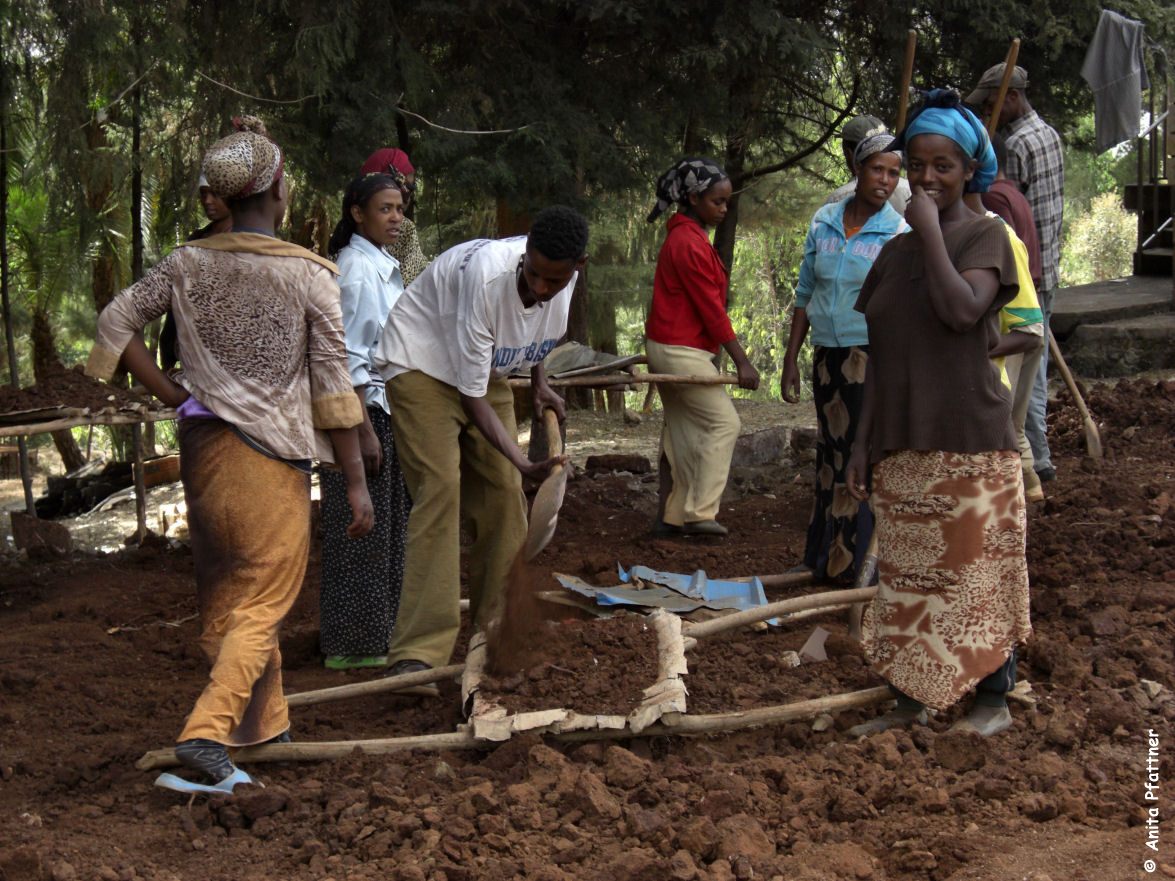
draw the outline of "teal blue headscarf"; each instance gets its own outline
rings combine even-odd
[[[943,136],[958,144],[965,154],[979,163],[973,176],[966,186],[966,192],[982,193],[987,191],[996,177],[998,167],[994,150],[982,122],[963,105],[957,93],[943,89],[933,89],[927,96],[921,107],[914,111],[906,127],[890,146],[890,150],[905,150],[909,142],[917,135],[934,134]]]

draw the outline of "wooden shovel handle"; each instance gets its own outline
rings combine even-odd
[[[558,417],[554,409],[545,408],[543,415],[544,427],[547,441],[548,457],[563,455],[564,449]]]
[[[1009,88],[1011,79],[1014,72],[1020,46],[1020,38],[1015,38],[1010,45],[1006,59],[1003,77],[987,125],[987,133],[990,138],[996,131],[1001,110]]]
[[[909,29],[907,39],[899,98],[899,107],[895,133],[900,133],[905,126],[908,110],[909,98],[917,41],[917,32],[913,29]]]

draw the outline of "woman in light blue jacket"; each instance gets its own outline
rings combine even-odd
[[[886,241],[909,228],[888,201],[901,175],[901,154],[886,151],[893,136],[884,132],[861,141],[853,157],[859,173],[855,193],[842,202],[825,205],[816,212],[809,229],[797,287],[796,302],[781,382],[783,400],[796,403],[801,395],[797,355],[811,327],[814,351],[812,385],[819,427],[814,503],[802,566],[814,572],[818,579],[852,585],[871,535],[874,521],[867,505],[853,500],[845,483],[845,470],[852,448],[863,395],[868,340],[864,315],[854,310],[861,285]]]

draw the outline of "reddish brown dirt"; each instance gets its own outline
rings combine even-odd
[[[0,414],[28,410],[59,407],[99,409],[134,404],[138,405],[151,403],[148,398],[141,397],[125,389],[102,383],[85,375],[81,365],[72,368],[54,367],[46,379],[36,384],[17,390],[7,386],[0,387]]]
[[[658,682],[658,657],[656,631],[648,626],[643,616],[627,615],[609,619],[545,621],[531,640],[544,649],[535,653],[541,657],[527,669],[508,676],[485,677],[479,692],[511,713],[560,708],[566,708],[585,714],[630,715],[643,700],[643,691]]]
[[[1014,728],[987,743],[945,733],[962,708],[941,715],[926,728],[851,742],[844,731],[874,711],[844,712],[824,731],[802,722],[705,739],[658,738],[576,746],[521,737],[485,753],[412,754],[301,765],[256,765],[269,789],[232,801],[187,803],[151,786],[152,775],[133,768],[142,751],[169,744],[203,682],[189,556],[155,551],[31,564],[6,560],[0,569],[0,872],[5,880],[329,879],[415,881],[604,879],[613,881],[757,878],[809,881],[1096,881],[1172,877],[1173,646],[1175,642],[1175,397],[1167,386],[1125,383],[1091,393],[1107,452],[1100,463],[1085,459],[1074,412],[1062,406],[1053,421],[1058,477],[1031,518],[1029,541],[1035,634],[1020,667],[1040,701],[1034,710],[1016,705]],[[725,542],[655,540],[645,536],[654,497],[628,476],[573,481],[555,540],[536,565],[610,583],[616,561],[723,576],[783,571],[798,559],[808,507],[806,480],[781,467],[761,478],[766,491],[727,503],[721,518],[734,532]],[[687,683],[696,710],[726,711],[874,684],[834,618],[818,622],[832,633],[829,662],[788,669],[778,663],[782,650],[796,649],[815,621],[782,633],[745,631],[715,638],[694,657]],[[387,696],[295,709],[294,735],[306,741],[448,732],[459,722],[457,686],[445,683],[440,701]],[[316,653],[314,577],[286,625],[283,646],[288,685],[298,691],[371,677],[323,671]],[[1148,730],[1159,734],[1160,802],[1144,801]],[[1147,850],[1147,807],[1161,811],[1160,852]],[[1155,698],[1142,679],[1162,685]]]

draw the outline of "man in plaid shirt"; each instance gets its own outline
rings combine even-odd
[[[1015,66],[999,117],[1000,134],[1004,137],[1008,154],[1006,176],[1019,185],[1032,209],[1040,243],[1042,263],[1042,277],[1038,292],[1047,332],[1059,277],[1059,261],[1063,208],[1064,171],[1061,139],[1056,131],[1044,122],[1031,106],[1025,93],[1029,78],[1024,68]],[[1046,437],[1047,373],[1048,349],[1046,344],[1030,403],[1024,430],[1032,447],[1035,470],[1043,482],[1053,479],[1055,474]],[[985,116],[990,116],[1006,66],[1001,63],[990,68],[984,73],[977,87],[966,99],[968,103],[982,108]]]

